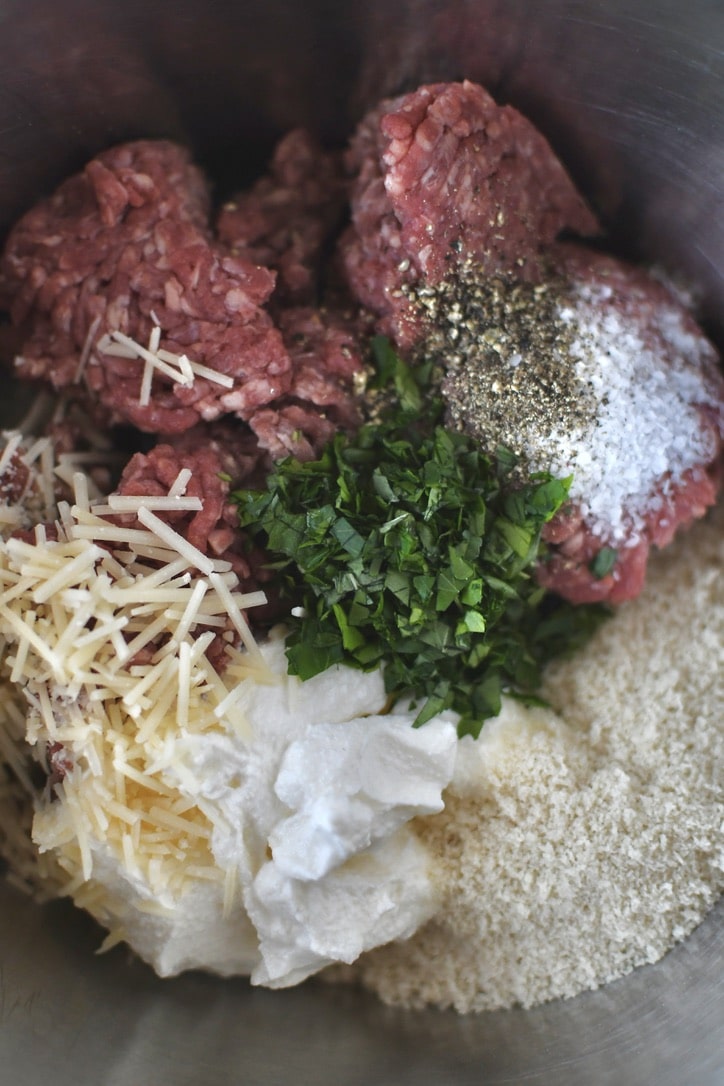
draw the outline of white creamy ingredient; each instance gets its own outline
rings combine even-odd
[[[411,934],[434,910],[437,896],[428,855],[405,827],[413,817],[442,810],[442,790],[452,776],[457,739],[454,718],[439,718],[421,730],[410,727],[415,714],[375,715],[386,699],[380,674],[334,668],[304,683],[287,676],[274,687],[251,683],[241,702],[252,733],[249,742],[231,733],[185,737],[178,745],[168,774],[177,776],[179,793],[216,808],[211,848],[220,867],[237,871],[244,905],[257,929],[261,957],[251,976],[254,982],[277,987],[297,982],[332,961],[352,961],[366,948]],[[276,639],[263,648],[266,661],[277,675],[284,674],[283,642]]]
[[[164,976],[197,966],[225,973],[251,973],[253,982],[278,987],[294,984],[331,962],[353,962],[364,950],[411,934],[436,911],[439,896],[429,854],[407,827],[413,817],[442,810],[442,791],[452,777],[457,742],[454,718],[438,718],[421,729],[412,729],[413,712],[376,716],[386,700],[381,676],[336,667],[305,683],[286,675],[283,642],[279,637],[261,648],[275,681],[265,685],[248,678],[235,706],[242,706],[249,732],[241,734],[221,720],[218,727],[196,735],[181,729],[172,749],[167,745],[148,768],[155,779],[204,812],[214,827],[209,846],[220,871],[231,875],[239,890],[231,908],[225,902],[224,883],[188,877],[179,893],[172,887],[160,892],[104,841],[91,839],[92,877],[84,884],[95,914]],[[34,837],[41,850],[56,847],[63,802],[56,799],[35,815]]]

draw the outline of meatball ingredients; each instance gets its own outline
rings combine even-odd
[[[603,253],[600,226],[545,139],[516,111],[466,82],[426,86],[382,103],[363,118],[347,152],[323,149],[303,131],[284,136],[264,177],[214,211],[208,182],[183,147],[143,139],[105,150],[18,221],[0,258],[0,299],[14,325],[15,374],[41,393],[0,453],[0,850],[24,885],[71,897],[109,930],[105,948],[124,940],[163,976],[198,967],[280,988],[337,963],[394,1002],[480,1009],[572,995],[659,956],[697,925],[722,889],[721,526],[711,517],[652,562],[654,577],[642,592],[649,555],[716,502],[724,434],[724,386],[716,354],[680,297],[655,277]],[[642,594],[594,631],[602,606]]]

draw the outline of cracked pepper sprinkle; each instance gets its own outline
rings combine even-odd
[[[605,277],[588,281],[551,276],[537,285],[502,276],[483,279],[468,265],[437,286],[408,288],[410,297],[429,329],[418,356],[433,360],[446,371],[441,384],[451,424],[474,435],[489,454],[502,444],[518,455],[520,474],[544,470],[559,478],[574,477],[569,496],[596,537],[615,546],[635,544],[648,514],[660,507],[666,488],[680,481],[684,472],[710,462],[715,453],[712,430],[702,426],[701,404],[720,412],[711,375],[717,356],[705,336],[692,333],[684,311],[672,296],[671,304],[659,303],[654,311],[628,306]]]
[[[504,277],[479,280],[470,272],[446,281],[428,295],[422,291],[417,300],[432,320],[434,331],[425,346],[426,352],[444,356],[447,373],[441,389],[447,404],[450,423],[474,436],[489,453],[501,444],[519,456],[520,471],[535,470],[541,436],[560,428],[566,432],[594,424],[597,404],[589,386],[569,363],[574,328],[560,316],[563,305],[570,304],[570,288],[558,278],[535,285]]]

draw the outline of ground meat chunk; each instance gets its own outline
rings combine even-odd
[[[280,313],[279,321],[285,343],[292,362],[292,379],[290,391],[281,401],[257,412],[250,419],[250,425],[257,435],[261,445],[269,450],[275,460],[290,455],[302,460],[314,459],[338,429],[354,430],[361,421],[354,388],[356,379],[363,371],[363,361],[359,349],[356,323],[342,314],[305,307],[292,307]]]
[[[174,441],[157,445],[147,453],[136,453],[124,468],[118,488],[120,494],[138,496],[165,496],[183,468],[192,471],[184,494],[201,499],[202,509],[197,512],[181,511],[177,513],[164,511],[158,514],[194,546],[208,556],[229,561],[247,591],[251,570],[246,555],[246,542],[239,528],[236,509],[229,497],[231,491],[244,483],[260,481],[265,457],[254,437],[243,424],[224,423],[198,427]],[[122,523],[134,523],[134,517],[119,517]]]
[[[254,487],[262,485],[272,465],[268,452],[262,447],[249,427],[232,418],[228,418],[208,424],[201,424],[181,435],[170,437],[169,443],[179,456],[195,455],[200,448],[211,450],[218,462],[218,469],[228,482],[230,489],[241,486]]]
[[[23,456],[24,449],[18,448],[9,455],[3,455],[3,462],[0,468],[0,506],[15,506],[21,501],[27,490],[30,479],[30,469]]]
[[[278,277],[274,303],[311,304],[318,300],[320,260],[329,238],[343,217],[347,192],[339,154],[323,151],[310,134],[297,128],[282,138],[275,150],[268,174],[257,181],[251,189],[239,193],[223,206],[217,221],[217,233],[220,240],[244,259],[276,270]]]
[[[289,389],[291,364],[279,333],[262,307],[274,290],[274,273],[216,246],[207,227],[208,195],[204,180],[184,149],[164,141],[139,141],[105,151],[26,215],[12,231],[0,267],[0,293],[9,306],[14,323],[30,328],[17,367],[21,377],[46,379],[59,389],[81,380],[117,420],[128,421],[146,432],[177,433],[231,411],[243,418]],[[120,357],[99,347],[105,333],[120,332],[145,346],[157,320],[162,332],[159,347],[225,376],[224,384],[198,374],[186,384],[155,368],[148,404],[142,398],[144,363],[139,357]]]
[[[514,271],[525,278],[538,276],[538,254],[565,229],[587,236],[597,232],[597,223],[544,138],[511,106],[498,106],[480,86],[468,82],[423,86],[414,93],[382,103],[363,120],[353,140],[347,161],[354,178],[352,193],[352,226],[340,241],[349,282],[358,299],[380,316],[380,330],[392,336],[401,347],[410,347],[422,334],[420,314],[412,308],[402,289],[438,284],[454,266],[472,262],[485,274]]]

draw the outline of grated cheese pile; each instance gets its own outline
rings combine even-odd
[[[159,770],[173,763],[178,732],[198,734],[217,727],[221,718],[243,732],[244,717],[235,711],[235,692],[242,677],[258,673],[264,682],[266,669],[242,611],[266,601],[263,593],[236,594],[237,579],[226,562],[207,559],[159,518],[153,510],[198,508],[198,499],[183,497],[186,478],[182,472],[166,498],[109,497],[107,504],[90,507],[85,476],[76,475],[76,505],[59,504],[58,541],[47,540],[41,525],[33,542],[10,537],[0,548],[0,627],[4,675],[11,685],[22,683],[27,703],[26,736],[29,744],[62,744],[63,754],[62,800],[39,808],[34,832],[69,876],[62,890],[103,919],[88,896],[94,869],[90,838],[106,843],[131,871],[139,872],[161,899],[166,891],[176,896],[188,879],[224,880],[208,846],[213,824],[202,806],[183,799],[159,780]],[[210,664],[204,652],[229,618],[247,650],[242,654],[229,647],[230,662],[223,679]],[[119,528],[110,517],[135,509],[143,529]],[[162,644],[147,663],[134,663],[134,658],[150,644]]]

